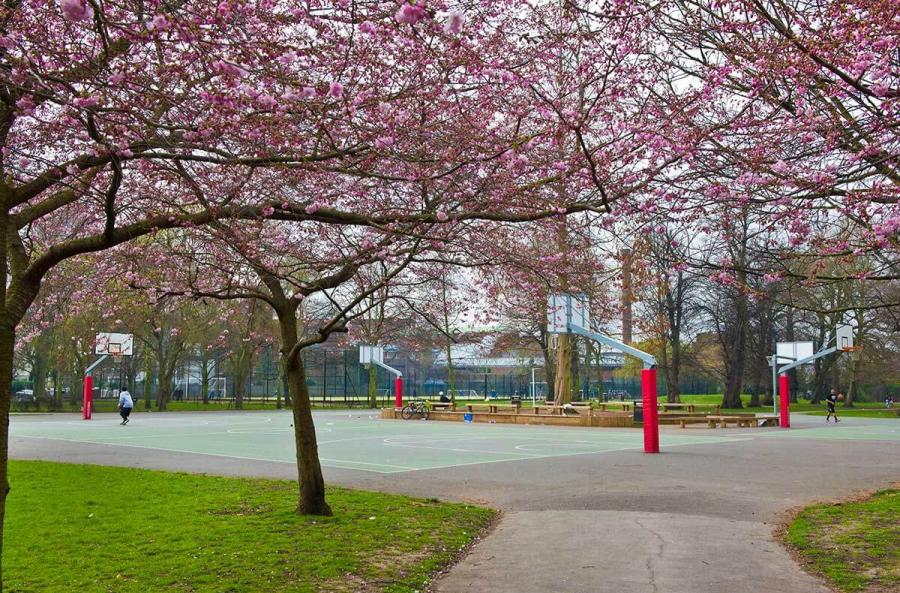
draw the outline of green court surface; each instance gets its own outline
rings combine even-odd
[[[381,473],[391,473],[510,461],[597,454],[617,451],[642,450],[643,437],[641,429],[611,429],[460,423],[451,422],[382,420],[369,413],[331,411],[315,413],[320,456],[323,466]],[[119,416],[97,413],[92,421],[83,421],[73,415],[29,416],[14,417],[10,427],[12,437],[36,437],[58,441],[61,448],[77,447],[79,442],[120,446],[122,455],[140,455],[139,448],[229,457],[238,459],[283,462],[294,462],[292,415],[286,412],[137,414],[126,428],[118,425]],[[705,445],[758,438],[801,438],[899,441],[900,422],[856,419],[837,425],[821,426],[821,419],[796,417],[796,429],[717,430],[664,428],[660,439],[663,450],[684,445]]]

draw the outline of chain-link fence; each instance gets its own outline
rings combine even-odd
[[[440,391],[449,394],[452,389],[457,399],[506,398],[516,395],[526,398],[544,399],[550,395],[543,368],[538,366],[454,368],[452,386],[447,366],[434,364],[434,355],[387,347],[383,361],[403,373],[405,396],[417,398],[437,398]],[[194,402],[206,399],[211,403],[233,404],[241,381],[243,385],[243,401],[248,404],[283,402],[286,389],[277,348],[268,348],[258,353],[250,370],[238,375],[225,353],[215,353],[202,357],[195,355],[183,356],[176,368],[169,388],[171,402]],[[318,405],[367,405],[369,398],[369,369],[360,364],[358,348],[339,349],[322,346],[305,349],[302,355],[311,401]],[[99,404],[116,399],[122,386],[127,384],[138,405],[146,399],[155,402],[160,386],[159,373],[138,354],[134,357],[109,358],[94,370],[94,398]],[[48,379],[45,394],[40,402],[33,394],[31,381],[16,381],[13,386],[13,409],[79,409],[82,396],[82,377],[74,373],[53,372]],[[622,372],[599,371],[595,366],[589,376],[582,367],[573,389],[573,399],[635,399],[641,396],[640,376],[621,376]],[[686,394],[717,394],[722,392],[721,383],[705,375],[684,375],[680,382],[680,392]],[[394,393],[394,375],[381,368],[375,370],[376,406],[392,405]],[[659,395],[666,395],[665,372],[660,371],[658,382]]]

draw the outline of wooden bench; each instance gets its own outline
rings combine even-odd
[[[757,416],[754,418],[756,422],[756,426],[780,426],[780,417],[773,415],[766,416]]]
[[[709,428],[716,428],[719,423],[722,428],[727,428],[727,423],[733,423],[740,427],[750,427],[752,422],[755,426],[755,417],[751,416],[737,416],[711,415],[706,417]]]
[[[456,404],[452,402],[433,402],[430,406],[432,410],[438,410],[455,411],[456,407]]]
[[[489,412],[489,413],[493,412],[493,405],[489,404],[466,404],[465,407],[468,412]]]
[[[489,407],[491,413],[497,413],[501,411],[510,411],[518,414],[521,407],[519,404],[490,404]]]
[[[721,404],[713,404],[693,403],[695,404],[690,404],[693,408],[689,411],[696,411],[700,409],[710,409],[714,410],[714,415],[719,415],[721,410]]]
[[[692,418],[684,417],[678,419],[678,423],[681,428],[686,428],[687,424],[701,424],[707,422],[707,417],[696,417]]]

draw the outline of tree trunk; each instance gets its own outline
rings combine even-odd
[[[593,355],[593,344],[591,340],[586,340],[585,343],[584,372],[584,381],[583,379],[585,400],[591,400],[591,383],[592,381],[591,374]]]
[[[448,339],[446,346],[447,363],[448,373],[448,381],[447,385],[448,395],[452,403],[455,403],[455,376],[452,357],[452,344]]]
[[[602,348],[599,343],[596,346],[596,364],[598,371],[598,402],[606,402],[602,360]]]
[[[63,402],[62,387],[60,383],[60,374],[58,368],[54,368],[52,372],[53,377],[54,391],[54,405],[55,409],[59,410],[63,410]]]
[[[205,405],[209,403],[209,387],[210,371],[209,367],[210,357],[208,351],[204,348],[201,347],[201,395],[202,403]]]
[[[369,407],[373,408],[377,408],[377,370],[375,364],[369,364],[368,373],[368,387]]]
[[[159,380],[159,384],[156,401],[157,407],[157,411],[165,411],[171,395],[171,385],[174,372],[174,364],[171,368],[163,362],[160,366]]]
[[[761,383],[758,377],[753,381],[754,383],[751,392],[751,397],[749,402],[748,407],[760,407],[760,393],[763,388]]]
[[[299,482],[299,497],[297,512],[306,515],[323,515],[330,516],[332,512],[325,499],[324,480],[318,456],[317,441],[304,369],[299,353],[289,356],[298,341],[295,316],[295,310],[291,308],[289,316],[279,310],[279,321],[282,340],[281,354],[293,405],[293,414],[296,454]]]
[[[45,335],[41,335],[36,340],[34,350],[32,374],[33,376],[33,394],[35,401],[39,403],[47,398],[47,377],[49,364],[50,342]]]
[[[555,361],[549,347],[549,336],[546,332],[546,326],[541,327],[541,337],[540,346],[544,360],[545,382],[549,392],[545,395],[546,399],[551,399],[555,400],[555,382],[556,370]]]
[[[151,408],[152,386],[153,382],[153,358],[148,351],[145,354],[145,370],[143,392],[144,398],[145,410],[149,411]]]
[[[555,405],[563,405],[571,402],[571,366],[573,342],[572,337],[568,334],[560,334],[558,337],[558,346],[556,354],[556,370],[554,384],[554,401]]]
[[[0,550],[3,550],[3,529],[7,496],[9,491],[8,472],[9,421],[11,398],[11,386],[13,375],[13,365],[15,336],[11,321],[5,319],[0,322]],[[2,561],[0,561],[0,591],[3,591],[2,568]]]

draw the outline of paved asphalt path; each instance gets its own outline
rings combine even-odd
[[[832,439],[822,430],[823,418],[794,416],[791,432],[774,429],[732,429],[722,430],[662,428],[659,456],[632,451],[523,460],[388,474],[325,467],[326,481],[345,486],[480,503],[504,510],[498,527],[434,585],[437,593],[745,593],[827,593],[825,583],[805,573],[776,541],[772,532],[790,508],[816,501],[840,499],[858,491],[884,487],[900,480],[899,440]],[[162,451],[149,455],[123,447],[95,444],[61,447],[57,441],[12,436],[11,457],[116,465],[229,475],[295,478],[292,464]],[[666,448],[666,435],[700,430],[707,434],[747,436],[747,440],[723,439],[721,443]],[[840,428],[859,423],[900,428],[898,421],[845,418]]]

